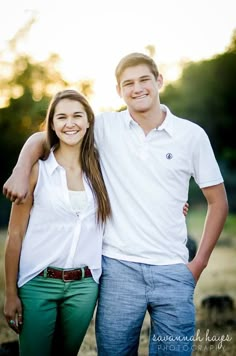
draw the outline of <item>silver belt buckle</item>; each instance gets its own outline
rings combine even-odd
[[[63,282],[66,282],[64,283],[69,282],[73,281],[74,280],[66,279],[65,278],[65,272],[68,272],[64,270],[62,270],[62,278]]]

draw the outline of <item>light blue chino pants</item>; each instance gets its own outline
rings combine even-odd
[[[149,356],[189,356],[192,352],[194,332],[195,330],[195,310],[193,302],[193,297],[195,285],[195,281],[191,272],[185,264],[161,265],[156,266],[152,265],[124,261],[103,257],[102,269],[103,269],[102,277],[100,281],[100,288],[96,321],[96,335],[98,350],[98,356],[138,356],[139,339],[142,326],[146,311],[149,312],[151,320],[149,351]]]

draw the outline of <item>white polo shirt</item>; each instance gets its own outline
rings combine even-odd
[[[111,202],[113,218],[107,223],[103,243],[103,255],[116,259],[153,264],[174,264],[188,261],[188,251],[186,247],[187,233],[185,218],[183,214],[183,206],[188,199],[189,181],[192,176],[200,188],[216,185],[223,182],[222,177],[208,138],[204,130],[199,126],[189,121],[174,116],[166,106],[161,107],[167,114],[163,123],[158,129],[154,129],[146,136],[141,128],[131,117],[128,111],[101,114],[96,117],[95,124],[95,137],[100,156],[103,175]]]
[[[76,268],[87,266],[92,270],[93,277],[97,283],[101,273],[102,240],[103,236],[102,227],[97,225],[96,220],[96,216],[97,206],[91,189],[84,175],[83,181],[87,198],[87,203],[85,208],[80,212],[76,212],[73,208],[70,198],[70,194],[67,187],[66,173],[64,168],[58,164],[52,151],[46,161],[39,161],[39,173],[37,182],[34,193],[34,204],[32,208],[26,234],[23,241],[20,262],[18,285],[19,288],[28,281],[32,279],[48,266],[52,266],[65,269]]]

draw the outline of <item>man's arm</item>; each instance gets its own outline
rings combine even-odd
[[[45,132],[38,132],[29,137],[29,138],[25,143],[21,151],[16,165],[11,175],[5,183],[3,187],[3,194],[9,199],[17,204],[22,203],[26,198],[28,193],[29,187],[29,179],[32,167],[37,160],[45,154],[45,148],[46,136]]]
[[[228,211],[228,203],[224,185],[223,183],[218,185],[205,188],[201,189],[207,201],[208,207],[201,239],[197,253],[195,257],[188,265],[189,269],[190,269],[194,276],[196,281],[198,280],[203,270],[207,265],[211,254],[223,229],[227,217]]]

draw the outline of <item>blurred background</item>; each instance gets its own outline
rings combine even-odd
[[[0,185],[2,185],[10,174],[23,144],[30,134],[39,130],[39,125],[44,119],[48,103],[52,95],[62,88],[73,87],[83,92],[89,99],[95,111],[110,110],[119,110],[123,104],[116,93],[114,70],[120,58],[129,52],[140,51],[153,56],[164,78],[164,87],[161,93],[161,101],[169,106],[174,113],[197,123],[205,129],[209,136],[225,180],[231,212],[236,211],[236,113],[236,22],[235,1],[201,0],[197,2],[187,0],[158,2],[154,0],[138,1],[129,1],[89,0],[85,2],[70,0],[63,6],[56,1],[24,1],[9,0],[1,10],[0,17],[0,143]],[[2,195],[0,201],[0,226],[6,225],[8,220],[10,204]],[[191,183],[190,206],[201,203],[202,196],[197,187]]]
[[[144,1],[134,0],[88,0],[84,1],[70,0],[63,4],[58,1],[9,0],[1,6],[0,19],[0,186],[2,186],[11,173],[23,144],[30,135],[38,130],[45,117],[46,109],[50,99],[58,90],[69,87],[77,89],[86,95],[96,112],[111,110],[122,110],[123,104],[116,93],[114,71],[121,57],[131,52],[137,51],[145,53],[153,57],[164,77],[164,86],[161,92],[161,102],[167,105],[177,115],[188,119],[202,126],[208,134],[223,175],[228,196],[230,211],[224,230],[218,244],[207,273],[203,277],[203,282],[197,287],[196,302],[200,306],[202,298],[210,293],[236,296],[235,267],[234,258],[236,250],[236,141],[235,137],[236,127],[236,18],[235,0],[201,0],[196,1],[186,0]],[[201,192],[195,183],[191,180],[189,197],[190,211],[187,220],[189,231],[198,244],[201,233],[205,211],[205,203]],[[3,247],[10,210],[10,202],[0,194],[0,239]]]

